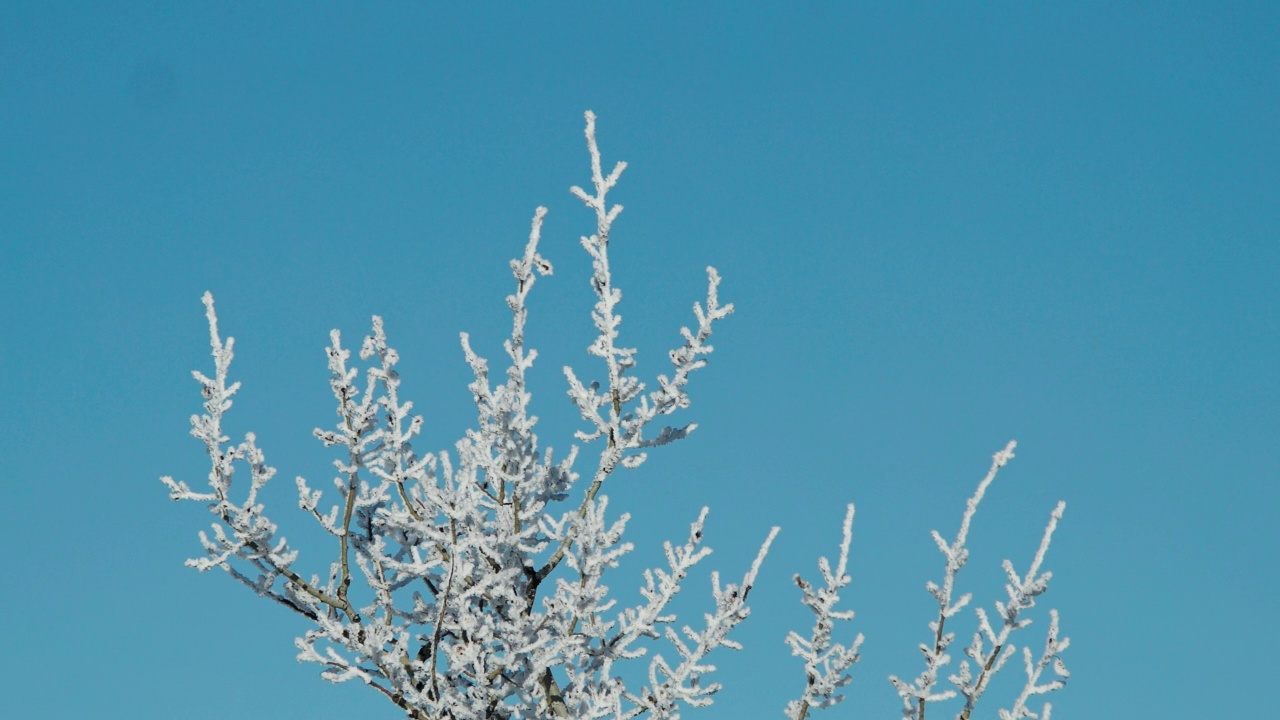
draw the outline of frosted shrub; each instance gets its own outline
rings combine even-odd
[[[545,208],[536,209],[524,254],[510,263],[517,289],[506,300],[512,314],[512,334],[504,345],[509,365],[498,383],[462,334],[462,350],[475,378],[469,386],[478,412],[476,425],[448,452],[418,454],[411,446],[424,421],[399,394],[398,357],[378,316],[359,348],[363,371],[350,364],[351,352],[334,329],[327,355],[339,422],[313,434],[326,446],[340,449],[332,501],[297,477],[299,506],[333,537],[337,556],[324,577],[295,570],[299,557],[258,502],[257,493],[275,474],[251,432],[237,445],[223,434],[222,421],[240,384],[227,382],[234,341],[220,336],[212,295],[204,295],[214,362],[213,377],[195,371],[204,399],[204,414],[191,417],[192,431],[212,460],[207,493],[165,476],[172,499],[204,502],[215,517],[211,535],[199,533],[206,554],[186,563],[201,571],[220,567],[245,585],[315,623],[297,642],[299,660],[317,663],[331,683],[357,679],[384,695],[410,718],[465,720],[499,718],[679,718],[682,706],[708,706],[721,685],[706,679],[715,669],[706,659],[718,647],[741,648],[729,635],[749,614],[748,597],[777,529],[771,529],[741,581],[725,583],[712,571],[712,605],[700,624],[680,626],[667,608],[693,568],[710,553],[701,532],[708,509],[700,510],[683,544],[665,543],[666,566],[644,570],[640,605],[618,609],[604,578],[633,547],[622,540],[629,514],[610,517],[602,487],[613,473],[640,467],[650,450],[686,438],[696,426],[659,426],[654,422],[689,406],[688,382],[706,363],[713,327],[734,309],[718,300],[719,275],[709,267],[706,303],[694,303],[694,329],[682,328],[683,344],[669,353],[673,368],[649,387],[633,374],[636,349],[618,346],[620,291],[611,283],[609,233],[622,208],[606,202],[626,163],[603,174],[592,115],[586,113],[593,190],[571,189],[596,216],[596,232],[580,241],[593,260],[594,322],[598,335],[587,351],[603,362],[608,383],[583,383],[571,368],[564,368],[570,397],[587,427],[562,459],[539,447],[525,377],[537,354],[525,345],[526,298],[540,276],[552,274],[552,265],[537,250]],[[967,559],[965,540],[973,514],[998,469],[1012,457],[1012,443],[1000,453],[966,509],[959,534],[951,544],[933,534],[947,561],[942,585],[927,586],[940,605],[924,651],[925,669],[912,683],[890,678],[904,704],[904,716],[923,720],[927,705],[959,696],[965,701],[957,717],[967,719],[992,677],[1015,651],[1009,636],[1030,622],[1025,616],[1050,579],[1040,568],[1063,505],[1055,510],[1030,570],[1020,577],[1006,561],[1009,601],[995,604],[994,617],[977,609],[978,631],[951,681],[957,691],[935,689],[953,636],[943,625],[969,603],[969,594],[953,600],[955,576]],[[848,506],[836,567],[820,558],[821,588],[795,577],[815,625],[807,638],[792,631],[785,641],[804,662],[804,692],[784,709],[792,720],[837,703],[859,656],[860,634],[847,645],[835,641],[835,622],[852,620],[853,611],[835,609],[845,585],[854,509]],[[1046,647],[1037,657],[1024,648],[1027,685],[1001,720],[1039,717],[1027,708],[1029,698],[1061,687],[1067,674],[1057,654],[1067,646],[1053,613]],[[622,680],[621,664],[647,661],[647,681],[638,687]],[[581,448],[594,448],[595,462],[584,488],[577,468]],[[248,481],[232,499],[232,476],[247,467]],[[356,577],[364,581],[357,601],[350,590]],[[1050,665],[1057,677],[1041,680]]]

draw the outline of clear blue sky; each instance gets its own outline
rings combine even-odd
[[[238,354],[232,373],[245,384],[230,429],[255,431],[280,475],[267,499],[288,535],[308,538],[291,481],[299,473],[328,488],[330,458],[309,432],[332,421],[323,350],[332,326],[356,342],[378,312],[403,357],[404,392],[428,413],[425,449],[450,447],[471,419],[458,331],[495,359],[508,323],[503,299],[535,205],[550,206],[543,247],[557,272],[535,288],[528,338],[542,352],[533,385],[545,443],[566,450],[574,423],[559,367],[590,369],[589,263],[575,241],[593,221],[566,188],[589,181],[581,112],[596,111],[605,158],[630,162],[619,189],[615,257],[627,341],[640,347],[640,373],[656,375],[713,263],[738,311],[723,327],[711,365],[692,385],[694,436],[608,487],[613,509],[632,511],[636,560],[613,575],[613,585],[632,594],[642,568],[709,503],[710,565],[739,574],[771,524],[783,526],[740,637],[747,651],[718,657],[725,689],[702,718],[777,717],[804,680],[781,638],[806,620],[789,577],[835,549],[843,503],[858,502],[849,599],[867,639],[848,702],[825,718],[895,717],[897,702],[886,674],[915,675],[930,613],[924,582],[942,573],[928,530],[954,534],[966,496],[1008,438],[1021,446],[979,513],[963,587],[988,606],[1001,595],[1000,560],[1025,567],[1055,500],[1069,503],[1047,565],[1056,575],[1042,606],[1061,609],[1073,682],[1054,698],[1056,718],[1270,717],[1278,672],[1280,359],[1280,15],[1273,4],[1224,3],[942,8],[704,5],[675,12],[609,4],[462,7],[423,3],[369,11],[300,2],[262,11],[243,4],[63,5],[11,1],[0,6],[0,473],[3,484],[0,703],[11,718],[398,718],[376,692],[320,682],[315,666],[294,663],[297,622],[226,577],[183,569],[207,515],[169,502],[160,474],[201,483],[208,469],[186,423],[201,399],[188,371],[210,367],[200,294],[211,289]],[[303,545],[302,568],[322,573],[332,548]],[[685,588],[695,614],[710,597],[702,575]]]

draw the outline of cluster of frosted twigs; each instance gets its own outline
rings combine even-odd
[[[719,647],[740,648],[728,635],[749,613],[747,598],[777,529],[771,530],[741,582],[724,583],[712,572],[712,607],[698,626],[680,625],[667,608],[696,564],[711,552],[703,543],[704,507],[681,545],[666,544],[666,566],[644,571],[640,605],[617,608],[604,577],[632,547],[622,540],[628,514],[609,519],[603,485],[616,470],[641,466],[649,450],[687,437],[695,425],[657,427],[654,421],[688,406],[689,377],[704,365],[714,324],[733,311],[716,296],[720,277],[711,267],[705,303],[694,303],[695,327],[682,329],[683,344],[670,352],[673,370],[648,386],[634,375],[635,349],[618,346],[620,291],[611,283],[609,233],[622,208],[605,200],[626,164],[603,174],[592,113],[586,113],[586,139],[591,158],[592,190],[571,189],[596,215],[595,232],[580,241],[592,259],[593,320],[598,333],[588,352],[604,362],[604,381],[585,382],[566,366],[569,395],[587,427],[562,459],[539,445],[525,377],[537,354],[525,345],[526,300],[538,277],[553,271],[538,249],[545,209],[537,208],[524,254],[510,263],[517,289],[506,300],[513,316],[505,378],[494,379],[463,333],[462,349],[476,379],[469,385],[477,411],[476,425],[448,452],[418,454],[412,446],[424,423],[399,393],[398,359],[378,316],[358,352],[364,368],[355,367],[336,329],[326,354],[339,422],[314,436],[339,453],[331,498],[297,477],[299,504],[332,539],[334,555],[326,576],[302,574],[294,551],[258,500],[258,492],[275,473],[251,433],[234,445],[221,426],[240,384],[227,382],[234,341],[220,337],[212,296],[205,295],[215,373],[195,373],[205,400],[203,414],[192,416],[192,431],[211,459],[208,493],[166,477],[173,499],[205,502],[215,517],[211,535],[199,534],[206,554],[187,563],[201,571],[219,567],[249,587],[315,623],[298,641],[299,659],[323,665],[322,677],[335,682],[357,679],[383,694],[410,718],[461,720],[543,718],[678,719],[682,707],[709,705],[720,686],[705,679],[713,670],[706,657]],[[854,615],[834,608],[850,578],[846,572],[853,515],[850,505],[836,568],[820,560],[825,587],[817,588],[797,577],[804,603],[817,617],[810,638],[791,633],[785,642],[805,661],[806,689],[785,711],[794,720],[839,701],[863,637],[846,646],[833,640],[834,623]],[[964,718],[1013,650],[1008,635],[1029,622],[1021,615],[1045,589],[1050,574],[1037,574],[1061,510],[1059,505],[1028,575],[1019,578],[1008,564],[1010,600],[996,605],[995,623],[978,610],[980,630],[968,652],[978,671],[963,662],[952,681],[965,701]],[[926,671],[911,685],[893,678],[909,714],[923,719],[925,704],[954,696],[933,690],[952,637],[942,627],[969,599],[951,600],[953,580],[967,557],[964,542],[970,519],[996,469],[1012,456],[1010,444],[971,500],[958,539],[950,545],[934,534],[948,562],[943,587],[929,586],[941,606],[934,641],[925,647]],[[1058,639],[1056,614],[1045,651],[1035,663],[1027,653],[1027,688],[1002,718],[1036,717],[1026,707],[1027,698],[1059,687],[1066,674],[1057,655],[1068,643]],[[627,683],[620,668],[631,660],[648,664],[644,682]],[[585,448],[597,450],[587,479],[575,469]],[[1051,663],[1060,679],[1041,683],[1040,674]],[[231,482],[245,466],[249,475],[247,489]]]

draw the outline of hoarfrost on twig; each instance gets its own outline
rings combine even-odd
[[[649,450],[687,437],[693,424],[645,431],[656,418],[687,407],[690,374],[705,366],[713,325],[733,311],[718,300],[719,275],[710,267],[706,304],[694,303],[695,329],[682,329],[683,344],[670,352],[674,373],[659,376],[652,392],[633,374],[636,350],[618,345],[621,295],[610,274],[609,235],[621,208],[606,201],[626,165],[603,175],[593,113],[587,113],[585,134],[591,161],[593,193],[572,189],[596,215],[596,230],[581,241],[592,259],[597,337],[587,351],[604,361],[608,387],[584,386],[568,367],[569,395],[589,425],[579,441],[604,440],[588,487],[577,487],[576,445],[558,461],[539,445],[526,377],[538,354],[526,346],[527,297],[538,279],[554,269],[538,250],[546,208],[536,209],[523,255],[510,262],[516,289],[507,298],[513,329],[503,346],[510,364],[497,384],[465,333],[461,337],[463,355],[475,378],[469,387],[477,410],[477,424],[448,452],[420,454],[412,447],[425,422],[399,394],[398,354],[388,343],[384,321],[376,315],[358,354],[367,367],[359,369],[336,329],[326,352],[338,422],[313,434],[327,447],[338,449],[331,505],[322,506],[326,493],[297,477],[298,505],[332,538],[334,559],[324,577],[305,579],[292,569],[298,557],[257,502],[257,492],[274,474],[251,433],[236,446],[223,434],[222,421],[240,385],[227,383],[234,341],[221,341],[212,295],[204,295],[216,373],[210,378],[198,373],[206,413],[192,418],[192,434],[204,444],[211,462],[210,493],[200,493],[169,477],[163,479],[174,499],[207,503],[215,518],[212,535],[200,534],[206,554],[187,563],[201,570],[221,568],[254,590],[311,619],[316,625],[297,640],[300,660],[320,664],[327,681],[363,681],[415,718],[674,717],[679,705],[706,705],[719,685],[701,681],[713,668],[703,658],[718,647],[737,647],[727,633],[750,613],[745,600],[776,530],[770,533],[742,583],[722,586],[713,572],[713,607],[705,628],[674,633],[666,608],[690,570],[711,551],[702,545],[703,510],[683,548],[666,547],[670,567],[645,572],[644,603],[605,619],[614,607],[603,578],[632,547],[621,540],[628,516],[607,520],[608,500],[598,492],[617,467],[637,468]],[[614,664],[650,655],[650,686],[629,691]],[[249,467],[250,482],[243,502],[231,500],[232,476],[241,461]],[[680,660],[670,665],[652,644],[665,639]],[[580,501],[563,508],[577,489]]]
[[[683,707],[709,706],[720,687],[708,658],[717,648],[741,649],[729,633],[752,612],[746,601],[779,528],[771,528],[740,582],[724,583],[711,571],[712,608],[698,625],[682,624],[668,608],[696,566],[710,554],[703,532],[708,509],[702,508],[682,545],[664,543],[666,566],[644,570],[638,605],[619,608],[605,580],[633,547],[623,539],[630,515],[612,517],[603,486],[618,468],[637,469],[653,449],[687,438],[696,424],[653,425],[659,418],[689,407],[689,379],[707,364],[714,327],[734,310],[719,300],[720,275],[708,266],[706,299],[693,304],[694,324],[680,329],[681,343],[667,353],[673,368],[647,385],[635,374],[637,350],[621,344],[621,292],[614,284],[610,263],[610,234],[623,207],[608,200],[627,164],[618,162],[606,176],[595,133],[595,115],[586,112],[585,137],[591,165],[591,190],[570,189],[595,215],[595,231],[579,240],[592,260],[593,323],[597,333],[586,352],[603,363],[603,381],[584,382],[577,371],[565,366],[569,398],[586,426],[562,457],[540,446],[526,376],[538,356],[525,337],[530,291],[554,269],[539,249],[546,208],[536,208],[523,254],[509,262],[516,289],[505,299],[512,318],[504,373],[495,376],[464,333],[459,336],[477,421],[450,450],[421,453],[413,447],[426,422],[400,394],[399,355],[388,343],[385,322],[376,315],[355,359],[335,329],[325,350],[337,420],[313,435],[336,453],[331,491],[316,490],[303,476],[295,479],[299,508],[327,534],[329,560],[307,578],[295,570],[300,557],[267,514],[258,492],[276,475],[252,432],[233,444],[222,424],[241,385],[228,379],[235,340],[221,337],[212,294],[203,295],[214,365],[212,378],[195,371],[205,411],[191,417],[191,431],[210,459],[207,493],[165,476],[172,500],[203,502],[214,517],[211,533],[198,533],[205,554],[186,563],[200,571],[220,568],[255,592],[309,619],[313,625],[295,640],[300,661],[315,663],[329,682],[356,680],[374,688],[413,719],[649,718],[675,720]],[[853,620],[854,611],[836,608],[847,585],[854,506],[849,504],[835,566],[820,557],[821,586],[794,576],[815,623],[806,637],[791,631],[784,641],[804,663],[805,688],[783,711],[792,720],[839,703],[864,639],[859,633],[847,644],[836,641],[836,623]],[[1025,575],[1005,561],[1008,600],[995,603],[995,623],[982,608],[967,659],[949,679],[966,702],[956,718],[967,720],[991,679],[1015,651],[1009,636],[1031,622],[1025,615],[1046,590],[1051,574],[1040,570],[1064,506],[1059,503]],[[970,594],[955,596],[956,577],[968,558],[966,541],[978,504],[1016,446],[1009,442],[969,500],[955,541],[932,535],[946,562],[942,582],[926,586],[939,607],[922,650],[926,669],[910,683],[891,676],[907,718],[924,720],[926,705],[955,697],[956,691],[936,688],[954,635],[945,625],[969,604]],[[1049,719],[1049,703],[1036,715],[1027,703],[1064,685],[1068,674],[1059,654],[1070,644],[1059,632],[1057,611],[1050,611],[1048,639],[1038,656],[1023,647],[1027,682],[1000,720]],[[574,467],[589,446],[597,455],[584,488]],[[648,670],[644,682],[627,682],[621,669],[632,661]],[[247,467],[247,482],[232,480]]]

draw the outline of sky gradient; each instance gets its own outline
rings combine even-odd
[[[661,372],[713,264],[738,312],[718,327],[711,364],[691,382],[693,436],[605,486],[613,511],[631,511],[632,559],[610,577],[624,598],[634,596],[642,571],[709,504],[707,567],[740,576],[771,524],[783,526],[738,637],[747,649],[714,657],[724,691],[694,718],[778,717],[804,681],[782,638],[809,625],[790,574],[815,575],[817,554],[835,554],[844,503],[857,502],[848,603],[859,615],[839,632],[868,636],[846,703],[816,718],[896,717],[898,702],[886,675],[916,676],[932,603],[923,586],[943,573],[929,530],[951,537],[991,455],[1013,437],[1020,447],[979,510],[960,587],[985,607],[1003,597],[1001,559],[1025,569],[1056,500],[1068,505],[1046,565],[1055,576],[1023,640],[1041,644],[1047,607],[1060,609],[1072,683],[1053,697],[1054,717],[1193,719],[1273,715],[1280,611],[1280,381],[1274,369],[1280,348],[1280,13],[1273,4],[1082,3],[1056,8],[705,4],[678,10],[580,3],[465,8],[429,3],[355,10],[331,4],[4,4],[0,6],[0,444],[4,507],[0,698],[12,718],[399,718],[384,697],[354,684],[332,687],[294,660],[299,623],[223,575],[185,569],[208,513],[169,502],[161,474],[202,486],[208,467],[187,426],[201,399],[190,370],[211,371],[201,293],[215,294],[224,333],[238,338],[232,376],[245,384],[229,417],[233,437],[251,429],[280,473],[265,498],[309,573],[326,569],[333,548],[304,542],[314,523],[296,509],[295,474],[328,489],[332,458],[310,434],[334,419],[323,350],[334,327],[355,345],[378,313],[402,359],[403,393],[428,417],[421,450],[450,448],[473,418],[458,331],[496,364],[509,321],[503,300],[535,206],[549,206],[541,250],[557,269],[533,290],[527,341],[541,354],[531,378],[544,444],[566,451],[577,424],[560,367],[592,373],[589,262],[576,240],[595,225],[567,187],[590,181],[581,113],[594,110],[606,164],[626,159],[613,247],[625,343],[638,347],[642,378]],[[1011,663],[980,713],[989,718],[1012,697],[1021,663]],[[697,620],[710,598],[705,572],[687,584],[681,608]]]

